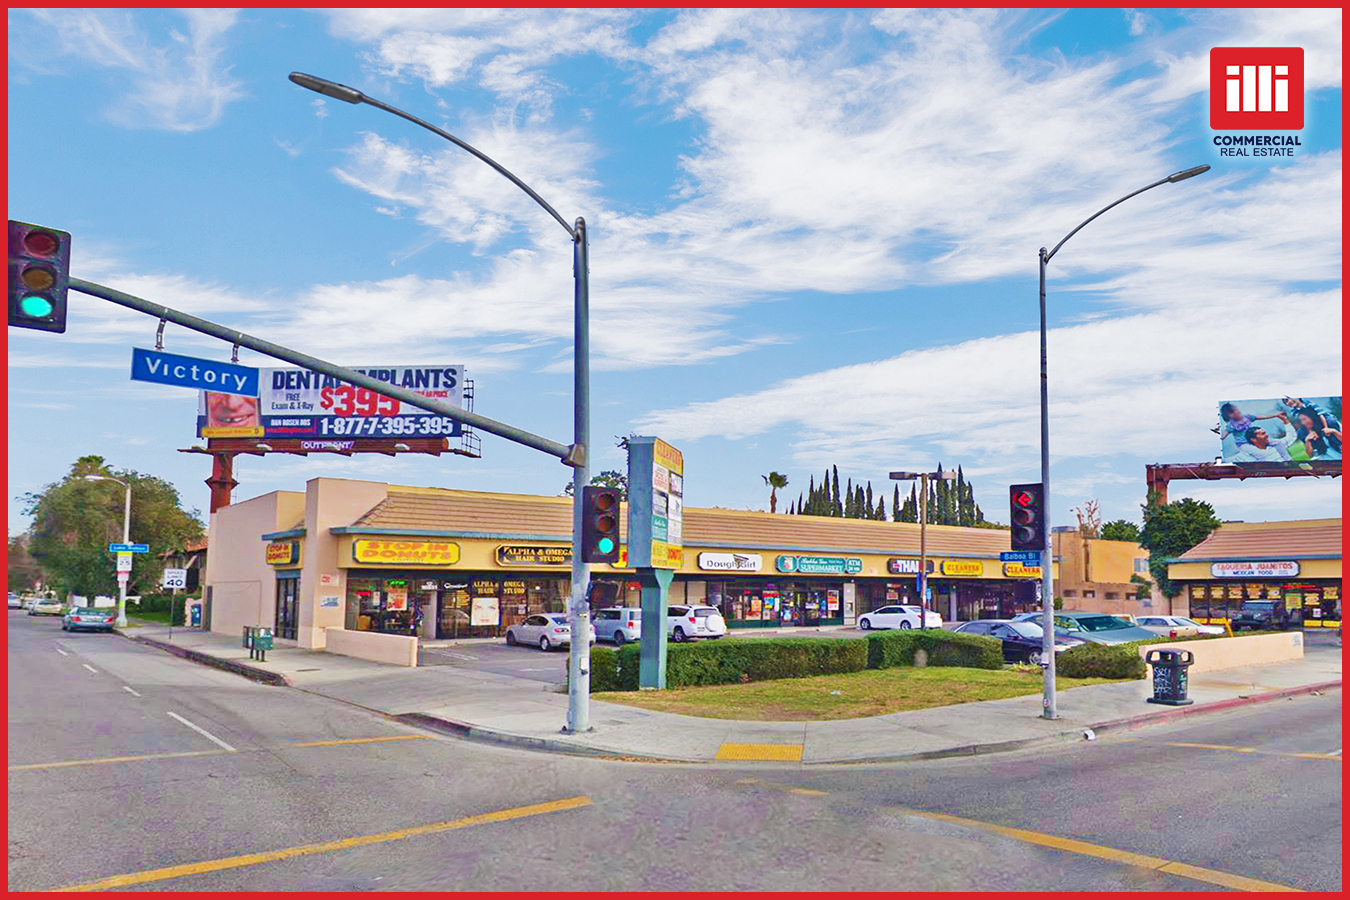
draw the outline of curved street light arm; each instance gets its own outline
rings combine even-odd
[[[1048,263],[1062,245],[1075,234],[1088,224],[1112,208],[1139,194],[1156,187],[1169,182],[1169,179],[1165,178],[1128,194],[1100,210],[1084,221],[1070,232],[1047,253],[1042,249],[1044,260]]]
[[[384,110],[420,126],[448,140],[476,157],[497,171],[517,186],[534,200],[566,229],[574,241],[579,240],[578,232],[549,204],[532,189],[507,169],[474,147],[451,134],[419,118],[367,95],[353,88],[303,73],[293,72],[288,77],[293,83],[325,95],[351,103],[365,103]]]

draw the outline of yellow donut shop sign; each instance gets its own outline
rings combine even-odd
[[[392,540],[384,539],[355,539],[352,545],[352,558],[356,563],[366,565],[388,565],[443,566],[454,565],[460,561],[460,549],[458,543],[442,541]]]

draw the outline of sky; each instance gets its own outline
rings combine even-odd
[[[1208,163],[1206,175],[1153,189],[1110,211],[1064,245],[1047,269],[1052,524],[1072,524],[1072,508],[1096,498],[1104,520],[1139,519],[1147,463],[1213,461],[1219,401],[1341,394],[1341,10],[334,10],[9,10],[9,217],[72,232],[72,273],[342,365],[462,365],[475,384],[476,412],[567,444],[572,433],[572,241],[556,220],[488,166],[441,138],[376,108],[324,98],[287,81],[295,69],[352,86],[452,133],[511,169],[569,221],[584,217],[590,238],[593,471],[624,468],[618,435],[656,434],[684,452],[687,505],[768,509],[767,472],[787,474],[780,510],[827,467],[890,496],[889,471],[961,466],[988,519],[1007,522],[1007,484],[1039,481],[1038,253],[1113,200],[1180,170]],[[208,509],[209,457],[177,452],[195,445],[196,392],[129,380],[131,348],[154,346],[156,319],[74,292],[65,335],[9,329],[9,534],[27,528],[21,496],[58,480],[86,453],[175,483],[187,508]],[[546,455],[484,434],[481,458],[325,454],[240,457],[236,501],[324,476],[476,490],[559,494],[571,471]],[[1223,157],[1209,126],[1209,49],[1213,47],[1304,47],[1306,119],[1292,157]],[[1173,482],[1170,496],[1204,499],[1229,521],[1340,516],[1340,479]],[[166,351],[229,360],[221,342],[169,324]],[[240,363],[281,365],[245,350]]]

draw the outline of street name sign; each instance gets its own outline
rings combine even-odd
[[[1041,558],[1041,551],[1005,551],[999,553],[1000,562],[1034,562],[1039,563]]]
[[[131,379],[184,387],[219,393],[257,397],[259,389],[259,369],[231,363],[190,357],[133,347]]]
[[[147,544],[121,543],[110,543],[108,546],[108,552],[113,553],[149,553],[149,548]]]

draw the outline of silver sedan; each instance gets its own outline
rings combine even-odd
[[[558,613],[529,615],[523,622],[509,626],[506,633],[506,643],[513,646],[519,644],[538,646],[540,650],[547,651],[556,646],[569,646],[572,638],[566,614]],[[589,641],[593,644],[596,639],[594,626],[589,626]]]

